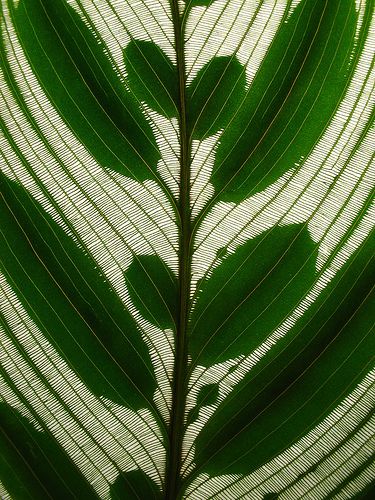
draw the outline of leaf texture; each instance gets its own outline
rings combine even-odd
[[[373,459],[375,449],[374,280],[375,171],[374,82],[375,17],[373,0],[1,0],[0,40],[0,497],[6,499],[76,498],[129,499],[331,499],[372,498],[375,473]]]

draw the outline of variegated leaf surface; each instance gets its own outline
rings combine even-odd
[[[372,0],[54,0],[1,0],[0,35],[0,204],[0,497],[6,499],[211,499],[331,499],[372,498],[375,448],[374,283],[375,168],[374,85],[375,15]]]

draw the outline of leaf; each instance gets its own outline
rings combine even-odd
[[[187,120],[192,137],[201,141],[216,133],[218,131],[227,127],[236,111],[236,104],[244,97],[245,77],[242,66],[236,59],[221,57],[219,58],[214,58],[200,71],[188,89],[187,103],[188,115]]]
[[[135,306],[140,310],[143,317],[163,328],[175,328],[178,306],[178,292],[176,280],[171,271],[166,268],[160,260],[152,256],[145,256],[139,258],[131,264],[126,273],[126,279],[128,283],[130,295]]]
[[[133,471],[126,474],[119,476],[111,488],[111,496],[114,498],[162,498],[158,487],[144,474],[139,471]]]
[[[289,312],[295,308],[314,282],[315,274],[315,248],[308,234],[299,226],[288,226],[284,228],[277,228],[257,238],[250,240],[230,255],[223,255],[221,265],[213,271],[209,280],[203,282],[191,320],[191,352],[194,363],[207,365],[213,359],[217,362],[251,352],[272,332]],[[281,260],[283,265],[278,265]]]
[[[78,491],[87,498],[96,498],[95,492],[88,484],[54,439],[45,432],[38,431],[23,417],[6,405],[1,405],[0,410],[2,427],[1,432],[1,443],[2,455],[1,472],[2,478],[9,492],[16,498],[37,498],[45,495],[57,498],[74,498]],[[60,475],[63,470],[66,475]]]
[[[102,164],[141,181],[152,176],[151,168],[155,168],[158,158],[158,154],[154,138],[149,125],[143,117],[136,100],[126,92],[113,68],[91,33],[72,9],[67,10],[65,2],[60,0],[52,3],[41,3],[37,0],[22,0],[14,13],[14,21],[21,44],[46,94],[65,121],[72,129],[91,154]]]
[[[270,184],[292,165],[308,155],[331,118],[348,82],[348,77],[354,67],[350,62],[350,51],[354,44],[356,21],[354,3],[346,0],[339,5],[334,2],[303,2],[288,22],[280,28],[254,79],[252,86],[244,98],[236,101],[241,107],[233,113],[234,119],[223,135],[212,176],[212,181],[218,193],[224,190],[223,199],[241,201],[245,196]]]
[[[101,278],[92,259],[84,254],[49,216],[43,213],[23,189],[2,176],[2,222],[1,255],[3,264],[9,272],[7,277],[30,316],[64,358],[68,360],[85,383],[95,394],[105,396],[117,402],[137,407],[144,407],[144,395],[151,400],[155,387],[151,361],[132,317],[125,311],[117,297]],[[88,361],[100,355],[100,366]],[[108,337],[108,328],[114,333]],[[130,357],[133,363],[125,363]]]
[[[165,116],[171,118],[178,115],[177,105],[178,99],[178,93],[176,69],[168,58],[163,54],[162,50],[152,43],[133,40],[129,43],[125,49],[124,54],[126,68],[128,75],[129,85],[137,99],[141,102],[146,102],[152,109]]]
[[[373,459],[375,428],[374,304],[375,138],[374,4],[369,0],[249,0],[129,1],[103,0],[0,0],[0,57],[0,494],[1,498],[96,498],[171,499],[372,498],[375,474]]]
[[[270,460],[279,450],[286,448],[296,435],[302,435],[335,406],[337,395],[354,388],[363,375],[363,369],[369,360],[368,353],[373,347],[371,311],[374,305],[374,296],[371,283],[367,278],[375,272],[373,258],[368,261],[374,242],[370,241],[353,262],[351,267],[338,283],[333,282],[326,290],[325,299],[321,298],[310,311],[310,317],[301,322],[289,334],[291,338],[278,347],[283,354],[275,353],[264,370],[265,361],[239,384],[236,392],[218,410],[216,417],[211,420],[202,432],[197,443],[196,461],[203,455],[211,456],[212,439],[221,444],[215,458],[209,462],[216,475],[219,467],[224,467],[226,473],[232,472],[227,456],[235,457],[233,472],[238,472],[243,464],[243,472],[248,471],[250,463],[255,468]],[[351,290],[344,282],[349,281],[350,275]],[[300,395],[304,394],[303,405]],[[320,306],[319,313],[314,312]]]

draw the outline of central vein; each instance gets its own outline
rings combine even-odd
[[[190,294],[191,268],[191,256],[190,247],[191,233],[190,210],[190,140],[187,128],[186,103],[186,85],[184,51],[183,23],[179,13],[178,0],[172,0],[172,13],[175,35],[175,43],[179,85],[179,119],[180,141],[180,182],[179,211],[181,224],[179,246],[179,312],[176,336],[175,365],[173,383],[173,390],[172,411],[170,429],[169,454],[167,463],[166,486],[166,499],[175,500],[178,496],[178,492],[180,488],[180,476],[183,432],[184,428],[184,415],[186,399],[186,374],[188,357],[187,344],[187,332]]]

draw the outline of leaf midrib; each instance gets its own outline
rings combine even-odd
[[[180,17],[178,0],[171,0],[171,7],[175,41],[176,59],[178,76],[179,102],[177,103],[179,116],[178,117],[180,136],[180,181],[178,210],[181,222],[179,238],[179,308],[177,322],[175,350],[175,360],[172,387],[172,397],[171,420],[169,430],[169,443],[166,469],[165,498],[169,500],[175,500],[178,496],[181,483],[180,476],[182,456],[182,446],[184,426],[184,417],[186,401],[186,376],[188,356],[187,343],[187,334],[190,299],[191,273],[191,257],[190,244],[192,231],[190,217],[190,173],[191,139],[188,133],[186,110],[186,77],[184,51],[184,41],[183,32],[184,28],[183,17]]]

